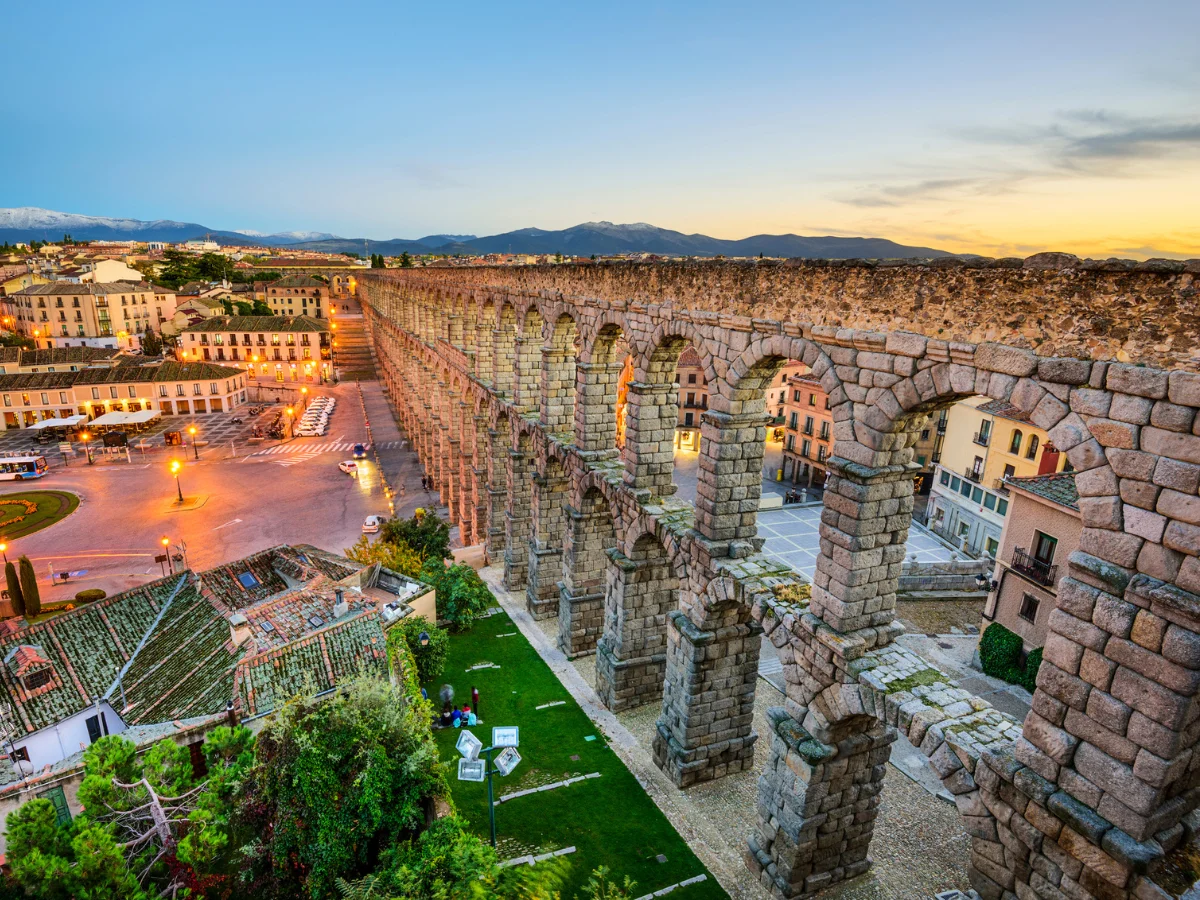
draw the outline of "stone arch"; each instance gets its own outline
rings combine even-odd
[[[576,366],[574,418],[575,444],[580,451],[591,455],[614,454],[623,440],[626,400],[621,374],[625,367],[627,342],[623,318],[612,311],[608,311],[583,329],[579,360]]]
[[[494,376],[493,343],[498,323],[498,314],[494,303],[489,296],[478,301],[478,310],[475,322],[475,375],[490,385]]]
[[[529,552],[529,573],[527,585],[527,608],[534,618],[547,618],[557,614],[559,606],[559,582],[562,571],[563,548],[570,484],[567,467],[554,442],[543,441],[539,444],[537,469],[532,475],[532,489],[531,512],[532,522]]]
[[[566,509],[566,530],[563,555],[563,575],[560,590],[558,645],[569,657],[593,653],[603,627],[606,567],[608,562],[607,551],[617,545],[616,508],[610,501],[610,494],[589,475],[576,490],[577,501]]]
[[[526,586],[528,577],[528,562],[531,537],[531,517],[533,445],[533,438],[526,422],[518,418],[513,424],[514,441],[508,455],[508,494],[505,515],[504,575],[506,589],[518,592]]]
[[[609,559],[606,576],[603,631],[597,646],[596,690],[608,708],[615,711],[659,700],[662,695],[666,664],[666,616],[679,608],[680,579],[672,564],[672,557],[652,531],[643,531],[625,553],[615,546],[607,551]]]
[[[625,483],[635,491],[645,491],[651,496],[664,497],[676,493],[676,486],[673,482],[676,435],[680,420],[679,391],[676,374],[681,355],[689,345],[696,351],[710,384],[713,380],[713,366],[692,328],[684,322],[658,326],[650,338],[635,355],[633,379],[627,386],[628,410],[625,452]]]

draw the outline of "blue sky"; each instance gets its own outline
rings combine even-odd
[[[729,238],[767,232],[867,234],[959,250],[1020,254],[1049,247],[1094,255],[1200,255],[1200,55],[1195,48],[1200,3],[827,4],[777,3],[441,4],[87,4],[67,1],[51,6],[23,4],[5,12],[7,89],[0,100],[0,206],[37,206],[86,214],[182,219],[220,228],[325,230],[351,237],[412,237],[441,232],[488,234],[533,225],[555,229],[590,220],[639,221]]]

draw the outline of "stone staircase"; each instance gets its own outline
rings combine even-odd
[[[338,326],[335,335],[336,342],[336,369],[338,378],[342,380],[375,380],[377,376],[368,340],[364,328],[361,307],[355,298],[336,300],[337,311],[334,320]],[[343,306],[349,307],[348,311],[341,311]]]

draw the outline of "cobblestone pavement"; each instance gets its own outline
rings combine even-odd
[[[933,795],[892,765],[884,784],[881,814],[875,826],[872,856],[876,865],[867,875],[818,895],[829,900],[921,900],[951,887],[968,888],[966,863],[970,852],[969,837],[963,829],[955,806]],[[758,772],[764,767],[770,746],[762,736],[755,746],[755,771],[740,773],[680,791],[672,786],[672,809],[659,804],[678,829],[681,815],[693,827],[701,822],[708,824],[703,833],[717,833],[723,846],[714,848],[728,865],[722,883],[735,899],[768,897],[739,862],[745,840],[755,825]],[[648,756],[659,710],[657,703],[620,713],[615,717]],[[764,681],[759,682],[755,703],[755,731],[764,736],[769,728],[765,710],[782,704],[784,695]],[[594,686],[595,656],[572,659],[571,664],[588,686]],[[557,618],[532,622],[551,644],[557,641]]]

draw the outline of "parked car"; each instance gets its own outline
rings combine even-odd
[[[366,457],[367,453],[366,447],[360,443],[356,443],[353,448],[352,452],[355,459],[362,459]]]
[[[379,532],[381,525],[385,521],[385,517],[376,515],[367,516],[362,527],[362,533],[375,533]]]
[[[353,476],[357,475],[358,469],[358,464],[352,460],[344,461],[339,463],[339,469],[345,473]]]

